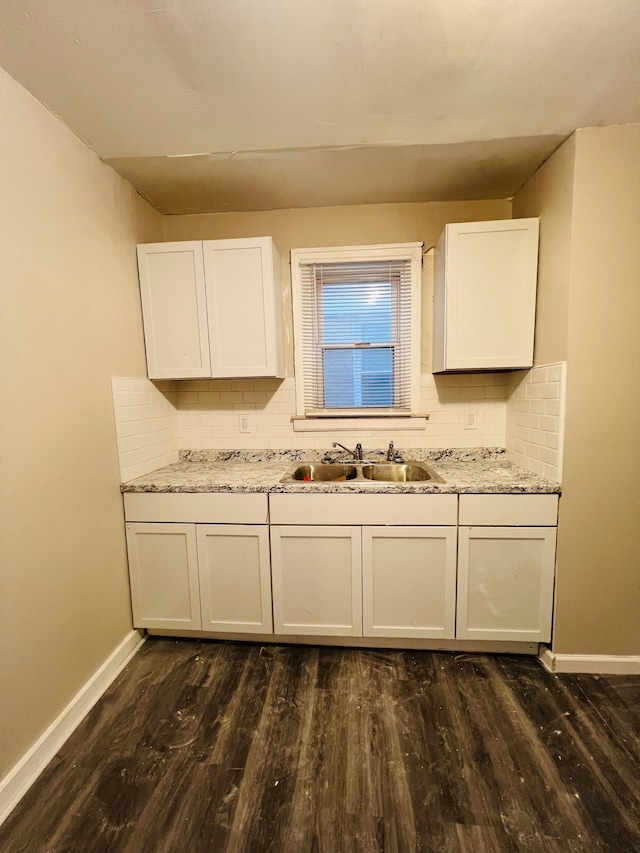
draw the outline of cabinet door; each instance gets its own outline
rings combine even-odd
[[[150,379],[175,379],[211,376],[202,242],[187,242],[144,244],[138,246],[138,261],[148,373]]]
[[[199,630],[201,626],[195,526],[190,524],[150,523],[127,523],[126,528],[134,628],[162,628]]]
[[[456,527],[365,527],[362,532],[363,554],[363,611],[364,635],[376,637],[455,638],[456,556]]]
[[[202,630],[246,633],[272,633],[271,595],[268,529],[266,525],[198,525],[196,529],[201,600]]]
[[[555,556],[556,528],[459,527],[458,597],[456,637],[462,639],[495,640],[511,640],[529,642],[548,642],[551,638]]]
[[[434,270],[434,334],[433,371],[528,367],[532,365],[537,273],[538,218],[448,224],[436,248]]]
[[[359,527],[287,526],[271,526],[271,541],[274,627],[276,634],[289,634],[349,636],[362,636],[361,540]]]
[[[279,266],[273,258],[277,256],[271,238],[243,239],[207,241],[203,244],[206,281],[208,319],[210,338],[212,376],[217,377],[270,377],[283,376],[282,350],[280,284],[274,277]]]

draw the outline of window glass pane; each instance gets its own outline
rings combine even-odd
[[[390,282],[350,282],[348,283],[326,284],[322,285],[322,318],[323,340],[324,344],[356,342],[383,343],[392,341],[392,286]]]
[[[324,351],[324,407],[329,408],[369,408],[393,406],[394,401],[393,386],[393,348],[387,347],[368,350],[350,349],[332,349]]]

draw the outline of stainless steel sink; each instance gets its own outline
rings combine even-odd
[[[429,481],[440,483],[444,482],[441,477],[429,468],[425,463],[417,462],[394,463],[390,462],[345,464],[331,463],[307,463],[298,465],[281,479],[281,483],[312,482],[321,482],[336,483],[356,480],[360,483],[372,482],[376,481],[393,483]]]
[[[357,469],[355,466],[343,464],[310,464],[298,465],[294,470],[283,479],[282,482],[292,481],[311,482],[317,481],[328,482],[337,482],[341,481],[352,480],[357,477]]]
[[[442,479],[422,463],[411,462],[409,463],[385,463],[366,465],[362,466],[362,473],[363,479],[388,482],[406,482],[429,481],[442,482]]]

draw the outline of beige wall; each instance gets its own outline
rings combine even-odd
[[[0,450],[2,454],[0,564],[0,718],[3,736],[0,748],[0,779],[6,774],[131,629],[127,572],[110,383],[110,375],[145,375],[145,367],[134,243],[161,238],[161,219],[134,191],[13,80],[0,70],[0,279],[2,285]]]
[[[576,149],[568,333],[568,374],[563,496],[561,503],[558,555],[557,610],[554,650],[559,653],[640,655],[640,125],[579,130],[576,134]]]
[[[546,365],[567,360],[567,350],[570,264],[571,257],[574,186],[575,137],[571,136],[537,171],[513,200],[513,218],[540,216],[540,232],[534,361],[535,365]]]
[[[563,485],[560,512],[553,651],[563,654],[639,655],[640,647],[640,250],[640,125],[582,129],[560,148],[514,199],[514,215],[541,215],[540,292],[535,360],[538,365],[566,358],[568,363]]]

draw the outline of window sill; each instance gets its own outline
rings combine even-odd
[[[292,417],[293,432],[356,431],[414,431],[418,432],[424,430],[429,420],[429,414],[416,416],[390,417],[361,416],[357,417]]]

